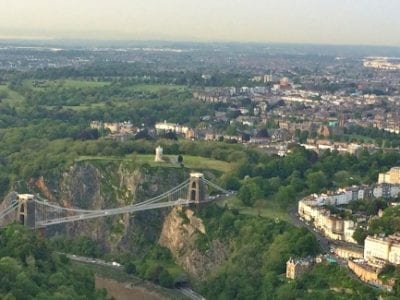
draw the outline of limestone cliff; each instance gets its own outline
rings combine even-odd
[[[168,248],[172,253],[177,263],[183,267],[187,272],[196,277],[203,278],[208,274],[220,266],[227,258],[227,249],[220,241],[216,240],[212,241],[209,249],[203,252],[196,247],[196,240],[202,235],[207,235],[206,230],[202,220],[194,215],[193,210],[180,207],[175,207],[170,213],[164,222],[159,242],[163,246]]]
[[[183,169],[175,168],[161,168],[137,165],[131,162],[127,163],[121,162],[77,162],[58,178],[41,178],[33,182],[33,186],[43,195],[52,202],[57,202],[66,207],[77,207],[85,209],[96,209],[120,207],[145,200],[160,194],[182,182],[188,176]],[[68,233],[71,237],[83,234],[87,235],[99,242],[108,253],[119,253],[126,251],[133,253],[146,251],[145,245],[156,243],[159,237],[163,220],[169,210],[155,210],[130,214],[126,214],[109,217],[71,223],[61,226],[50,228],[51,233]]]
[[[103,247],[105,252],[118,255],[124,252],[135,255],[143,255],[157,242],[170,249],[176,261],[180,265],[190,274],[199,278],[203,278],[210,272],[214,270],[226,260],[227,254],[227,247],[218,240],[208,241],[206,228],[201,219],[197,217],[191,209],[176,208],[172,209],[153,210],[71,223],[59,226],[50,226],[50,234],[65,233],[71,236],[88,235]],[[57,178],[40,178],[32,181],[32,188],[34,188],[52,202],[57,202],[66,207],[77,207],[85,209],[98,209],[119,207],[142,201],[158,195],[183,182],[188,176],[188,170],[180,168],[169,168],[137,164],[133,162],[97,161],[83,161],[74,164]],[[199,249],[197,243],[200,238],[207,241],[207,249]]]

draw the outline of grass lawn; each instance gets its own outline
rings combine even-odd
[[[248,207],[243,205],[240,200],[236,197],[231,197],[217,203],[221,206],[225,206],[225,204],[230,208],[238,209],[239,213],[252,216],[259,216],[267,218],[283,220],[288,222],[292,221],[291,220],[286,209],[281,208],[277,203],[269,200],[260,201],[260,205],[257,207]]]
[[[83,111],[92,109],[97,108],[101,108],[105,107],[106,104],[103,102],[99,103],[93,103],[78,105],[69,106],[65,105],[61,107],[66,110],[71,110],[79,112],[79,111]],[[46,107],[50,108],[53,106],[48,106]]]
[[[198,170],[215,170],[224,173],[230,171],[233,166],[231,163],[226,162],[207,158],[195,156],[183,155],[183,161],[185,168],[189,169]],[[75,161],[88,161],[92,160],[111,161],[132,161],[137,162],[142,164],[146,163],[153,167],[157,166],[164,167],[171,167],[180,168],[179,164],[167,162],[154,162],[154,154],[143,155],[139,154],[136,154],[123,157],[113,156],[82,156]],[[170,161],[176,161],[176,155],[163,155],[166,159],[170,158]]]
[[[102,87],[111,83],[107,82],[82,80],[68,79],[64,79],[62,80],[24,80],[23,85],[27,87],[31,88],[35,90],[42,90],[48,88],[54,87],[77,88],[87,88]],[[34,81],[37,81],[43,83],[38,86],[33,85]]]
[[[148,92],[157,92],[163,89],[171,90],[175,90],[180,91],[180,92],[185,90],[185,86],[181,85],[176,85],[156,84],[138,84],[136,85],[132,85],[132,86],[128,88],[135,91]]]
[[[62,83],[63,87],[70,88],[87,88],[102,87],[110,84],[110,82],[104,81],[89,81],[81,80],[65,79],[67,80],[58,81]]]

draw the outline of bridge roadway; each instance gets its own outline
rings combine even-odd
[[[152,209],[162,208],[167,207],[181,205],[188,205],[196,202],[194,201],[183,199],[177,199],[179,200],[158,203],[154,203],[146,204],[139,203],[136,205],[119,208],[104,210],[83,212],[82,214],[46,220],[36,222],[36,226],[39,227],[52,225],[75,221],[91,219],[100,217],[116,215],[126,213],[130,213]]]
[[[118,208],[92,210],[66,207],[62,207],[57,204],[53,204],[37,195],[15,194],[18,201],[14,200],[9,206],[0,211],[0,220],[17,210],[18,217],[25,225],[28,224],[33,228],[43,228],[47,226],[76,221],[136,212],[145,210],[162,208],[180,205],[188,205],[194,203],[200,203],[218,200],[221,197],[230,195],[233,193],[222,188],[210,181],[204,178],[202,173],[191,173],[191,177],[165,193],[138,203]],[[215,191],[222,192],[222,194],[205,197],[204,193],[207,186],[213,188]],[[34,213],[31,212],[34,208]]]

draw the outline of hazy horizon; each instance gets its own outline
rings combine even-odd
[[[400,46],[400,19],[397,15],[400,10],[400,1],[392,0],[351,1],[347,0],[294,0],[267,1],[257,0],[221,0],[217,1],[205,0],[176,0],[172,1],[150,0],[145,1],[133,0],[98,1],[90,0],[51,1],[49,0],[21,1],[0,0],[2,5],[0,13],[0,39],[31,39],[35,40],[70,39],[105,40],[155,40],[205,42],[243,42],[305,44],[352,45]]]

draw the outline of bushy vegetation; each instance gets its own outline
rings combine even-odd
[[[361,299],[372,299],[375,295],[374,290],[348,277],[346,270],[334,265],[318,265],[313,271],[296,281],[289,281],[285,278],[286,262],[290,257],[304,257],[309,255],[314,256],[319,252],[318,243],[313,234],[304,229],[298,229],[285,222],[257,217],[250,217],[239,215],[233,210],[229,210],[212,205],[206,209],[202,209],[199,213],[206,224],[209,239],[219,239],[229,247],[232,251],[227,262],[203,283],[202,293],[209,299],[316,299]],[[339,291],[330,291],[334,286]],[[346,289],[352,290],[350,295]]]
[[[386,131],[385,130],[372,127],[351,126],[351,127],[345,129],[343,137],[337,137],[338,139],[342,139],[348,141],[354,140],[355,141],[359,141],[372,140],[376,145],[384,147],[391,147],[396,148],[400,146],[400,138],[398,134]]]
[[[72,266],[68,258],[64,255],[60,255],[52,252],[44,240],[39,239],[32,231],[29,231],[21,225],[10,225],[0,231],[0,299],[7,299],[83,299],[106,299],[106,295],[104,291],[95,291],[94,275],[83,267]]]
[[[365,238],[369,235],[374,235],[379,234],[388,235],[400,232],[400,209],[399,205],[394,207],[389,207],[385,209],[382,217],[378,218],[371,218],[369,222],[368,221],[368,226],[361,226],[356,229],[354,235],[355,240],[361,245],[363,245]]]
[[[56,236],[50,239],[49,238],[49,243],[52,248],[65,253],[70,253],[75,254],[80,256],[84,256],[94,258],[100,257],[104,251],[98,243],[86,236],[82,236],[71,238],[73,237],[61,236]]]

